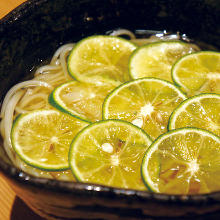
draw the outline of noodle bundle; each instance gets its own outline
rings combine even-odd
[[[42,177],[63,180],[73,180],[73,177],[70,171],[54,172],[41,171],[26,164],[18,157],[12,147],[10,135],[13,122],[17,115],[22,113],[26,113],[34,110],[41,109],[51,109],[52,107],[48,102],[48,97],[52,90],[59,85],[69,81],[73,80],[70,76],[68,72],[67,65],[67,58],[74,45],[73,43],[69,44],[66,44],[60,47],[54,54],[49,64],[40,67],[35,71],[33,79],[19,83],[14,86],[8,91],[2,104],[1,113],[1,118],[0,131],[3,138],[3,144],[5,151],[10,159],[16,167],[30,174],[38,177]],[[179,34],[175,35],[166,35],[166,33],[159,33],[148,38],[136,38],[135,34],[129,30],[123,29],[119,29],[114,31],[109,35],[116,36],[125,36],[129,37],[131,41],[138,45],[142,45],[148,43],[154,42],[160,40],[179,40],[180,38]],[[198,50],[197,46],[193,45],[192,47],[196,48]]]

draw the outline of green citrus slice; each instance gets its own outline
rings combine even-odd
[[[184,94],[174,85],[167,81],[162,80],[154,78],[143,78],[139,79],[125,83],[113,90],[106,98],[103,104],[103,119],[120,119],[128,121],[139,127],[143,129],[154,139],[163,133],[167,131],[167,125],[170,115],[175,108],[186,98]]]
[[[186,54],[191,53],[195,51],[190,44],[185,43],[180,41],[161,41],[159,42],[153,43],[142,46],[135,50],[131,56],[129,64],[129,69],[131,77],[134,79],[145,77],[154,77],[170,81],[172,82],[171,73],[171,69],[173,64],[181,57]]]
[[[68,158],[69,146],[74,136],[84,127],[89,124],[76,118],[60,112],[55,110],[37,110],[29,113],[23,114],[17,117],[13,125],[11,135],[12,145],[14,149],[20,158],[29,165],[43,170],[54,171],[69,169]]]
[[[172,77],[175,83],[179,85],[182,90],[189,96],[197,95],[201,93],[215,93],[220,94],[220,52],[202,51],[200,52],[194,53],[183,57],[176,62],[172,69]]]
[[[152,142],[147,134],[141,129],[127,122],[118,120],[108,120],[106,121],[100,121],[90,125],[81,131],[74,139],[71,145],[69,156],[70,167],[78,181],[86,182],[105,185],[113,187],[127,188],[141,190],[147,190],[141,178],[141,174],[140,169],[143,156],[145,152]]]
[[[89,37],[82,40],[77,44],[71,52],[68,59],[68,69],[71,76],[79,81],[86,82],[111,82],[114,84],[118,85],[122,82],[128,81],[130,78],[128,71],[128,62],[132,51],[136,49],[135,45],[127,40],[118,37],[97,35]]]
[[[187,127],[195,127],[200,128],[211,131],[212,132],[219,136],[220,136],[220,113],[219,115],[220,109],[220,94],[201,94],[188,99],[181,103],[173,112],[170,117],[169,122],[168,129],[170,130],[178,128]]]
[[[141,171],[142,169],[142,177],[146,185],[151,191],[170,194],[195,194],[208,193],[220,190],[220,166],[219,162],[220,154],[220,138],[208,131],[194,128],[179,128],[181,129],[174,130],[160,136],[149,148],[144,156]]]
[[[102,119],[102,104],[106,96],[114,87],[110,85],[100,85],[88,83],[79,82],[75,81],[70,81],[59,86],[50,94],[49,99],[49,103],[55,107],[59,110],[63,111],[84,120],[93,122]]]

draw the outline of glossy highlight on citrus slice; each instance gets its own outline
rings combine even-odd
[[[166,80],[172,82],[171,74],[171,70],[172,66],[178,59],[186,54],[191,53],[195,51],[191,44],[179,41],[160,41],[154,43],[148,44],[138,48],[132,54],[129,63],[129,69],[131,77],[134,79],[146,77],[154,77]]]
[[[110,36],[98,35],[85,38],[78,43],[71,52],[68,59],[68,69],[71,76],[79,81],[86,82],[99,83],[111,83],[115,85],[119,85],[121,83],[129,80],[130,78],[128,71],[128,62],[132,51],[136,49],[135,45],[129,41],[122,38]]]
[[[83,120],[91,122],[97,121],[102,119],[102,104],[106,96],[114,87],[111,85],[100,85],[75,81],[70,81],[63,84],[54,89],[54,91],[50,94],[49,99],[49,103],[59,110],[67,113],[73,116],[78,117]]]
[[[83,182],[99,184],[115,187],[140,190],[147,190],[143,182],[142,182],[140,169],[143,156],[145,152],[152,142],[148,135],[141,129],[128,122],[117,120],[106,120],[97,122],[90,125],[81,131],[74,139],[71,145],[69,156],[70,167],[77,180]]]
[[[64,170],[69,168],[68,159],[68,155],[70,144],[73,138],[81,129],[89,124],[83,121],[76,118],[60,112],[56,110],[36,110],[29,113],[22,114],[16,118],[15,122],[14,122],[11,134],[12,145],[14,149],[20,158],[26,163],[31,166],[35,167],[39,169],[51,171],[57,171]]]
[[[142,177],[147,187],[152,191],[160,193],[173,194],[198,194],[214,192],[220,190],[220,176],[218,175],[220,172],[220,166],[219,162],[220,158],[220,138],[212,133],[205,130],[194,128],[182,128],[173,130],[160,136],[149,148],[144,157],[142,165]]]
[[[106,98],[103,104],[103,119],[119,119],[128,121],[141,128],[145,130],[151,137],[153,139],[157,138],[161,134],[167,131],[167,125],[170,115],[173,111],[186,97],[176,86],[167,81],[154,78],[142,78],[125,83],[113,90]]]
[[[172,77],[174,81],[188,96],[192,96],[197,95],[201,93],[215,93],[220,94],[220,53],[212,51],[202,51],[200,52],[194,53],[183,57],[176,62],[172,69]]]
[[[195,127],[200,128],[211,131],[212,132],[219,136],[220,136],[220,94],[215,94],[209,93],[211,94],[203,94],[191,97],[180,104],[173,112],[170,117],[168,127],[169,130],[185,127]]]

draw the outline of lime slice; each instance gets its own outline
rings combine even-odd
[[[15,122],[14,122],[11,134],[12,145],[14,149],[20,158],[29,165],[43,170],[54,171],[64,170],[69,168],[68,162],[68,158],[69,146],[74,136],[84,127],[89,124],[76,118],[60,112],[55,110],[37,110],[35,111],[18,116]]]
[[[106,121],[100,121],[90,125],[81,131],[74,139],[71,145],[69,156],[70,167],[78,181],[86,182],[105,185],[113,187],[127,188],[141,190],[147,190],[141,178],[140,168],[143,156],[145,152],[150,145],[151,141],[147,134],[141,129],[135,126],[130,123],[118,120],[108,120]]]
[[[106,96],[114,87],[110,85],[100,85],[85,83],[75,81],[71,81],[61,85],[54,90],[49,97],[49,103],[55,107],[59,110],[63,111],[72,115],[78,117],[83,120],[89,121],[93,121],[101,120],[102,116],[102,104]]]
[[[194,53],[183,57],[176,62],[172,69],[172,77],[175,83],[179,85],[182,90],[189,96],[196,95],[202,93],[216,93],[220,94],[220,52],[202,51],[200,52]]]
[[[135,50],[131,56],[129,64],[129,69],[131,77],[134,79],[145,77],[154,77],[170,81],[172,82],[171,73],[171,68],[174,63],[181,57],[186,54],[191,53],[194,51],[191,44],[189,44],[179,41],[162,41],[154,43],[142,46]]]
[[[118,87],[109,94],[106,98],[103,104],[103,119],[120,119],[128,121],[139,127],[143,129],[154,139],[163,133],[167,131],[167,125],[170,115],[175,108],[186,98],[184,94],[176,87],[172,84],[170,82],[154,78],[143,78],[139,79],[125,83]]]
[[[214,133],[219,136],[220,136],[220,113],[219,115],[220,109],[220,95],[216,94],[201,94],[188,99],[181,103],[173,112],[170,117],[169,122],[168,128],[169,130],[178,128],[187,127],[195,127],[205,129],[210,131]]]
[[[220,154],[220,138],[205,130],[192,128],[181,128],[162,135],[153,143],[147,151],[143,159],[142,168],[142,177],[146,185],[151,191],[169,194],[195,194],[208,193],[220,190],[220,166],[219,162]]]
[[[116,85],[118,85],[122,82],[128,81],[130,78],[128,71],[128,62],[130,55],[134,49],[136,49],[135,45],[127,40],[118,37],[108,36],[104,36],[100,35],[98,36],[92,36],[84,39],[79,42],[74,48],[71,52],[68,59],[68,69],[71,76],[79,81],[86,82],[110,82]]]

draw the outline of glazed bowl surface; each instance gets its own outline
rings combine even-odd
[[[96,34],[104,34],[108,31],[118,28],[124,28],[134,31],[139,29],[161,31],[165,30],[172,33],[179,32],[198,42],[205,42],[220,49],[220,7],[219,0],[192,0],[135,0],[43,0],[29,0],[14,10],[0,21],[0,96],[1,100],[12,85],[31,75],[31,70],[52,56],[53,52],[62,44],[70,42],[76,42],[84,37]],[[37,178],[23,172],[12,165],[3,150],[1,140],[0,147],[0,170],[18,196],[32,209],[40,215],[48,219],[159,219],[163,219],[167,216],[180,216],[185,219],[192,219],[196,217],[200,219],[220,219],[220,192],[203,195],[183,196],[158,194],[147,192],[114,188],[90,184],[68,182]]]

